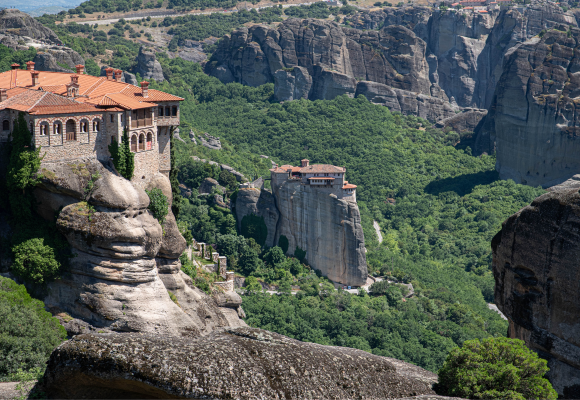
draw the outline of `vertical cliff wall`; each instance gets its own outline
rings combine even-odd
[[[333,281],[349,285],[360,286],[367,282],[367,269],[364,244],[364,236],[361,224],[360,212],[356,203],[339,199],[334,195],[319,189],[291,181],[286,181],[273,188],[277,206],[280,214],[276,232],[276,243],[281,234],[288,238],[290,251],[298,247],[306,251],[306,258],[310,266],[321,271],[324,275]]]
[[[368,275],[365,255],[364,238],[359,210],[356,202],[339,199],[328,190],[302,185],[297,181],[283,181],[278,183],[272,181],[273,193],[251,188],[239,190],[235,208],[238,224],[245,215],[252,214],[263,217],[268,230],[266,246],[277,246],[281,234],[288,238],[290,255],[298,247],[306,252],[306,260],[312,268],[320,270],[322,274],[333,281],[352,286],[359,286],[365,284]]]
[[[510,322],[509,336],[524,340],[528,347],[538,352],[541,357],[547,359],[550,370],[547,377],[561,397],[580,399],[580,267],[578,263],[580,256],[580,195],[577,189],[551,193],[538,197],[534,202],[506,220],[501,230],[492,240],[493,260],[493,270],[495,281],[495,300],[502,313],[508,317]]]

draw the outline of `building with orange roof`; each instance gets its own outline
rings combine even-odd
[[[96,77],[84,74],[84,65],[76,65],[76,73],[35,71],[34,62],[28,61],[24,70],[14,63],[11,70],[0,74],[0,141],[8,141],[18,115],[22,111],[33,135],[33,146],[41,149],[42,163],[95,159],[108,163],[110,159],[108,145],[115,141],[120,142],[126,129],[131,143],[131,151],[135,153],[135,169],[134,180],[145,179],[158,172],[168,175],[170,168],[170,138],[171,128],[180,125],[180,103],[183,98],[149,88],[149,82],[143,81],[140,87],[121,82],[122,71],[108,68],[104,77]]]
[[[271,170],[271,180],[272,186],[279,186],[288,181],[298,182],[302,185],[326,191],[330,194],[334,194],[338,198],[356,202],[356,185],[349,184],[345,179],[346,168],[327,164],[311,164],[307,158],[301,161],[301,166],[297,167],[289,165],[277,166]]]

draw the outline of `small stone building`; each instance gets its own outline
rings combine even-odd
[[[131,143],[131,149],[135,154],[135,164],[134,181],[145,180],[158,172],[168,175],[170,168],[170,127],[180,125],[180,102],[185,99],[170,94],[148,88],[149,82],[143,81],[140,87],[122,82],[122,71],[109,68],[103,78],[84,74],[84,65],[76,65],[76,73],[35,71],[34,62],[28,61],[24,70],[14,63],[11,70],[0,74],[0,141],[8,141],[19,113],[24,112],[26,120],[33,135],[33,146],[41,149],[42,162],[47,163],[59,161],[96,159],[107,163],[110,158],[108,147],[113,141],[121,142],[124,130],[128,133]]]

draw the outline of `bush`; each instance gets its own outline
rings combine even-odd
[[[126,128],[123,134],[122,142],[120,146],[115,139],[108,147],[110,154],[113,159],[113,163],[117,172],[127,180],[131,180],[133,176],[134,170],[134,153],[130,149],[130,143],[128,135]]]
[[[253,238],[260,246],[264,246],[267,236],[267,227],[263,217],[254,215],[255,214],[250,214],[243,217],[241,223],[241,234],[246,238]]]
[[[0,329],[0,380],[12,380],[11,376],[20,370],[31,371],[39,368],[44,369],[46,361],[54,348],[66,338],[66,332],[57,319],[52,317],[50,313],[44,310],[44,305],[41,301],[31,298],[23,285],[18,285],[14,281],[0,276]]]
[[[287,237],[285,235],[281,235],[278,241],[278,245],[282,250],[284,254],[287,254],[289,246],[289,242]]]
[[[169,207],[169,203],[167,198],[159,188],[155,188],[150,191],[145,190],[150,199],[150,203],[148,208],[161,225],[163,225],[168,214]]]
[[[222,185],[231,190],[236,190],[234,189],[238,188],[238,183],[234,174],[226,170],[222,170],[219,175],[218,182]]]
[[[549,370],[546,360],[540,359],[536,353],[526,347],[523,341],[517,339],[498,338],[465,341],[462,347],[453,350],[438,373],[439,377],[438,394],[474,399],[492,399],[496,398],[509,399],[557,399],[557,394],[547,379],[542,376]]]
[[[28,282],[41,283],[45,283],[53,279],[59,275],[61,264],[55,259],[55,253],[53,248],[44,244],[44,238],[32,238],[18,245],[13,248],[14,258],[14,262],[12,266],[12,271],[18,276]]]

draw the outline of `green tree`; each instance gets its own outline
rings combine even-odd
[[[289,242],[287,237],[285,235],[281,235],[278,241],[278,245],[282,250],[284,254],[287,254],[289,246]]]
[[[154,217],[158,220],[161,225],[164,225],[165,219],[169,212],[169,203],[167,197],[163,193],[161,189],[157,188],[153,188],[151,191],[146,190],[147,195],[149,196],[150,202],[148,209],[149,209]]]
[[[173,137],[174,127],[172,127],[170,134],[170,161],[171,167],[169,176],[172,190],[172,204],[171,208],[174,215],[177,220],[179,215],[182,202],[182,198],[181,193],[179,188],[178,173],[177,165],[175,156],[174,141]]]
[[[544,375],[548,370],[547,361],[539,358],[537,354],[526,347],[524,342],[518,339],[498,338],[465,341],[461,348],[454,349],[449,355],[443,366],[439,371],[439,382],[437,392],[444,395],[475,399],[494,399],[498,398],[519,400],[530,399],[557,399],[557,394]]]
[[[262,292],[262,287],[256,278],[252,276],[249,276],[245,281],[245,289],[250,293],[257,293]]]
[[[251,248],[248,246],[246,246],[242,249],[238,263],[241,270],[246,276],[249,275],[258,269],[261,265],[261,261],[259,258],[257,253]]]
[[[53,248],[44,244],[44,238],[32,238],[18,245],[13,248],[14,257],[14,261],[11,268],[16,275],[28,282],[43,283],[53,279],[59,275],[61,266],[55,257],[55,253]]]
[[[297,246],[294,252],[294,256],[301,262],[303,262],[306,257],[306,251],[303,250]]]
[[[128,136],[127,129],[124,129],[121,145],[119,145],[115,139],[108,147],[109,151],[113,159],[113,163],[118,173],[126,179],[131,181],[134,171],[134,154],[130,148],[130,140]]]
[[[253,238],[260,246],[264,246],[267,237],[268,231],[263,217],[252,214],[248,214],[242,218],[241,225],[241,233],[244,237],[249,238]]]
[[[0,327],[0,381],[8,379],[20,369],[27,371],[38,369],[43,371],[49,356],[55,347],[66,339],[66,332],[57,319],[44,309],[44,305],[41,301],[31,298],[23,285],[19,285],[9,279],[0,276]]]
[[[276,246],[267,250],[267,251],[264,255],[263,260],[272,267],[276,268],[286,260],[284,253],[280,247]]]
[[[238,186],[238,183],[234,174],[226,170],[222,170],[219,175],[218,180],[219,183],[227,188],[231,190],[235,190]]]

